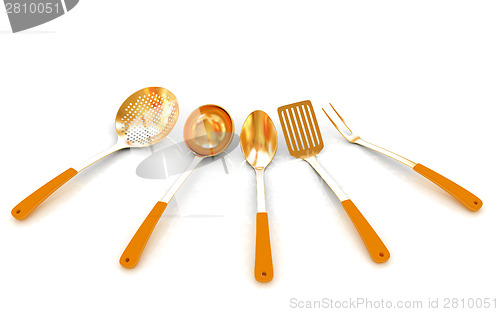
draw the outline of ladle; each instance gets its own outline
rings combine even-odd
[[[234,135],[234,123],[227,111],[220,107],[215,105],[204,105],[192,112],[187,119],[183,130],[184,140],[187,146],[195,155],[194,159],[180,176],[163,198],[162,200],[158,201],[137,231],[123,253],[120,259],[120,264],[126,268],[132,268],[136,266],[145,247],[154,229],[168,204],[180,187],[197,166],[204,158],[217,155],[225,151],[230,144]]]

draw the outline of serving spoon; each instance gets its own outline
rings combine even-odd
[[[267,166],[272,160],[277,150],[277,131],[270,117],[264,111],[256,110],[248,116],[243,125],[240,135],[240,142],[241,148],[246,160],[255,170],[256,175],[257,195],[256,234],[255,264],[254,271],[255,279],[260,282],[270,282],[273,278],[273,269],[267,210],[265,202],[265,186],[264,171]]]

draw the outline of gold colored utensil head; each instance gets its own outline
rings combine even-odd
[[[276,129],[270,117],[263,111],[258,110],[253,112],[248,116],[243,125],[240,136],[240,143],[242,151],[248,163],[255,169],[264,169],[272,160],[277,150],[277,145],[278,141]]]
[[[150,87],[139,90],[127,98],[118,111],[115,121],[115,127],[119,138],[124,140],[126,144],[135,147],[142,147],[154,144],[165,138],[171,131],[177,122],[179,113],[178,104],[175,95],[165,88],[157,87]]]
[[[317,155],[323,148],[323,142],[313,107],[310,101],[304,101],[296,103],[278,107],[278,113],[288,150],[291,156],[298,158],[305,158]]]
[[[230,115],[222,108],[216,105],[205,105],[198,108],[191,113],[187,119],[183,130],[185,143],[189,149],[199,156],[204,157],[218,155],[227,149],[232,141],[234,134],[234,124]]]

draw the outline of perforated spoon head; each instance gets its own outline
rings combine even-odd
[[[288,150],[291,156],[298,158],[306,158],[317,155],[323,148],[323,143],[322,138],[314,111],[311,103],[309,100],[278,107],[278,113]]]
[[[223,152],[229,147],[234,135],[234,124],[232,118],[226,110],[219,106],[210,104],[202,106],[193,111],[186,120],[183,131],[185,144],[192,151],[197,155],[201,157],[215,156]]]
[[[171,131],[175,125],[178,119],[179,113],[178,103],[175,95],[165,88],[157,87],[149,87],[137,91],[126,99],[119,109],[115,121],[115,126],[119,139],[123,140],[125,144],[131,147],[142,147],[149,146],[158,142],[165,138]]]

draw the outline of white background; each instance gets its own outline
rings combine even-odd
[[[6,13],[0,13],[1,168],[0,189],[0,311],[195,311],[290,311],[290,299],[311,300],[365,297],[372,300],[418,300],[498,296],[499,256],[498,146],[500,90],[500,2],[494,1],[255,1],[246,4],[230,1],[83,1],[61,18],[22,33],[11,34]],[[145,216],[176,179],[175,173],[166,179],[147,179],[136,174],[139,163],[178,141],[182,146],[182,127],[187,116],[194,108],[208,103],[224,106],[234,118],[237,135],[246,116],[255,109],[265,110],[274,121],[280,136],[278,154],[266,171],[266,187],[275,274],[273,282],[261,285],[253,279],[256,200],[253,169],[245,163],[238,145],[225,158],[229,170],[226,174],[221,159],[208,160],[189,177],[155,230],[138,266],[130,271],[119,266],[119,257]],[[25,221],[16,221],[9,211],[26,196],[59,173],[115,143],[114,122],[116,111],[129,94],[148,86],[165,86],[178,97],[181,118],[169,138],[156,147],[116,153],[83,172],[56,192]],[[358,206],[391,251],[391,259],[383,265],[373,263],[341,205],[308,164],[288,156],[277,114],[276,107],[308,99],[313,102],[326,146],[317,159]],[[432,168],[478,195],[485,204],[479,212],[473,214],[439,188],[401,164],[343,140],[320,110],[332,102],[361,137]],[[167,170],[177,173],[190,162],[190,153],[159,153],[170,166]]]

